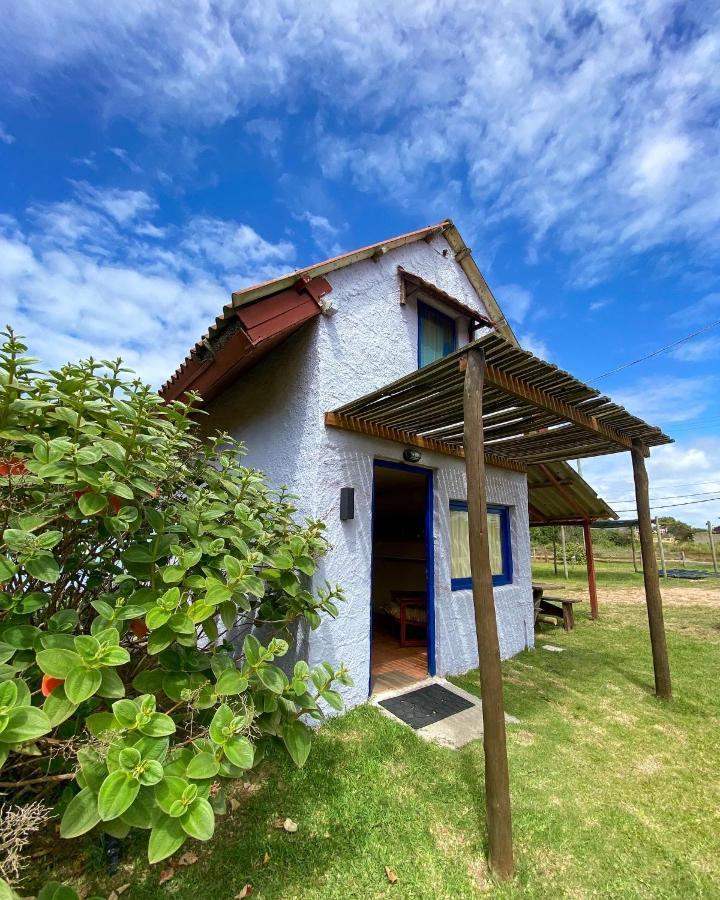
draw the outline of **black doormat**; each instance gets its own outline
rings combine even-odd
[[[437,683],[433,683],[419,689],[381,701],[380,705],[407,724],[416,730],[425,726],[442,720],[457,713],[472,707],[473,703]]]

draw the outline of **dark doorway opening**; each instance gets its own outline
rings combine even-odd
[[[434,624],[432,596],[432,474],[429,470],[376,460],[374,471],[372,558],[372,601],[371,692],[401,688],[425,678],[434,668]]]

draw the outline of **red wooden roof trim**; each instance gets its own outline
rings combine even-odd
[[[190,390],[200,393],[205,403],[213,399],[243,371],[255,364],[272,349],[321,312],[320,298],[332,290],[326,279],[319,277],[297,282],[295,286],[259,300],[254,303],[236,310],[233,321],[213,340],[206,340],[196,345],[171,379],[161,388],[160,393],[165,400],[176,400]]]

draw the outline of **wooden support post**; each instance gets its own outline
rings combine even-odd
[[[656,518],[656,529],[660,560],[661,564],[661,569],[663,577],[667,577],[666,563],[661,531],[660,518],[658,515]]]
[[[592,619],[598,619],[598,601],[595,569],[590,522],[586,519],[583,523],[583,528],[586,558],[586,564],[591,615]]]
[[[635,538],[635,527],[632,525],[630,529],[631,533],[631,541],[633,564],[634,572],[636,573],[638,572],[637,565],[636,553]]]
[[[660,697],[670,699],[672,695],[670,673],[664,625],[659,579],[652,532],[652,522],[650,512],[648,478],[644,459],[647,452],[642,442],[634,438],[631,453],[633,469],[644,582],[654,669],[656,694]]]
[[[707,524],[708,535],[710,548],[712,556],[713,566],[714,572],[717,573],[718,569],[717,559],[711,523],[708,519]]]
[[[569,580],[568,566],[567,561],[566,542],[564,526],[562,525],[560,526],[561,538],[562,556],[563,562],[564,576],[565,580]]]
[[[464,384],[464,443],[467,484],[468,519],[470,562],[481,689],[485,767],[485,785],[490,868],[498,878],[510,878],[513,872],[513,855],[508,761],[507,756],[502,676],[488,539],[482,408],[485,361],[483,351],[473,350],[468,353]]]

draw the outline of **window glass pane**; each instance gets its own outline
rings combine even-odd
[[[451,548],[451,579],[470,578],[469,538],[468,529],[468,515],[466,511],[451,509],[450,514]]]
[[[496,512],[489,512],[487,521],[488,525],[489,553],[490,557],[491,569],[493,575],[498,575],[503,573],[502,523],[500,513]]]
[[[487,528],[490,562],[494,585],[512,583],[512,562],[509,545],[510,539],[509,529],[510,525],[508,511],[505,507],[489,507],[487,515]],[[452,500],[450,512],[451,562],[451,576],[454,590],[469,588],[471,577],[468,516],[466,502]]]
[[[420,335],[419,348],[419,367],[422,367],[453,352],[455,348],[455,322],[441,313],[429,307],[420,306],[418,310]]]

